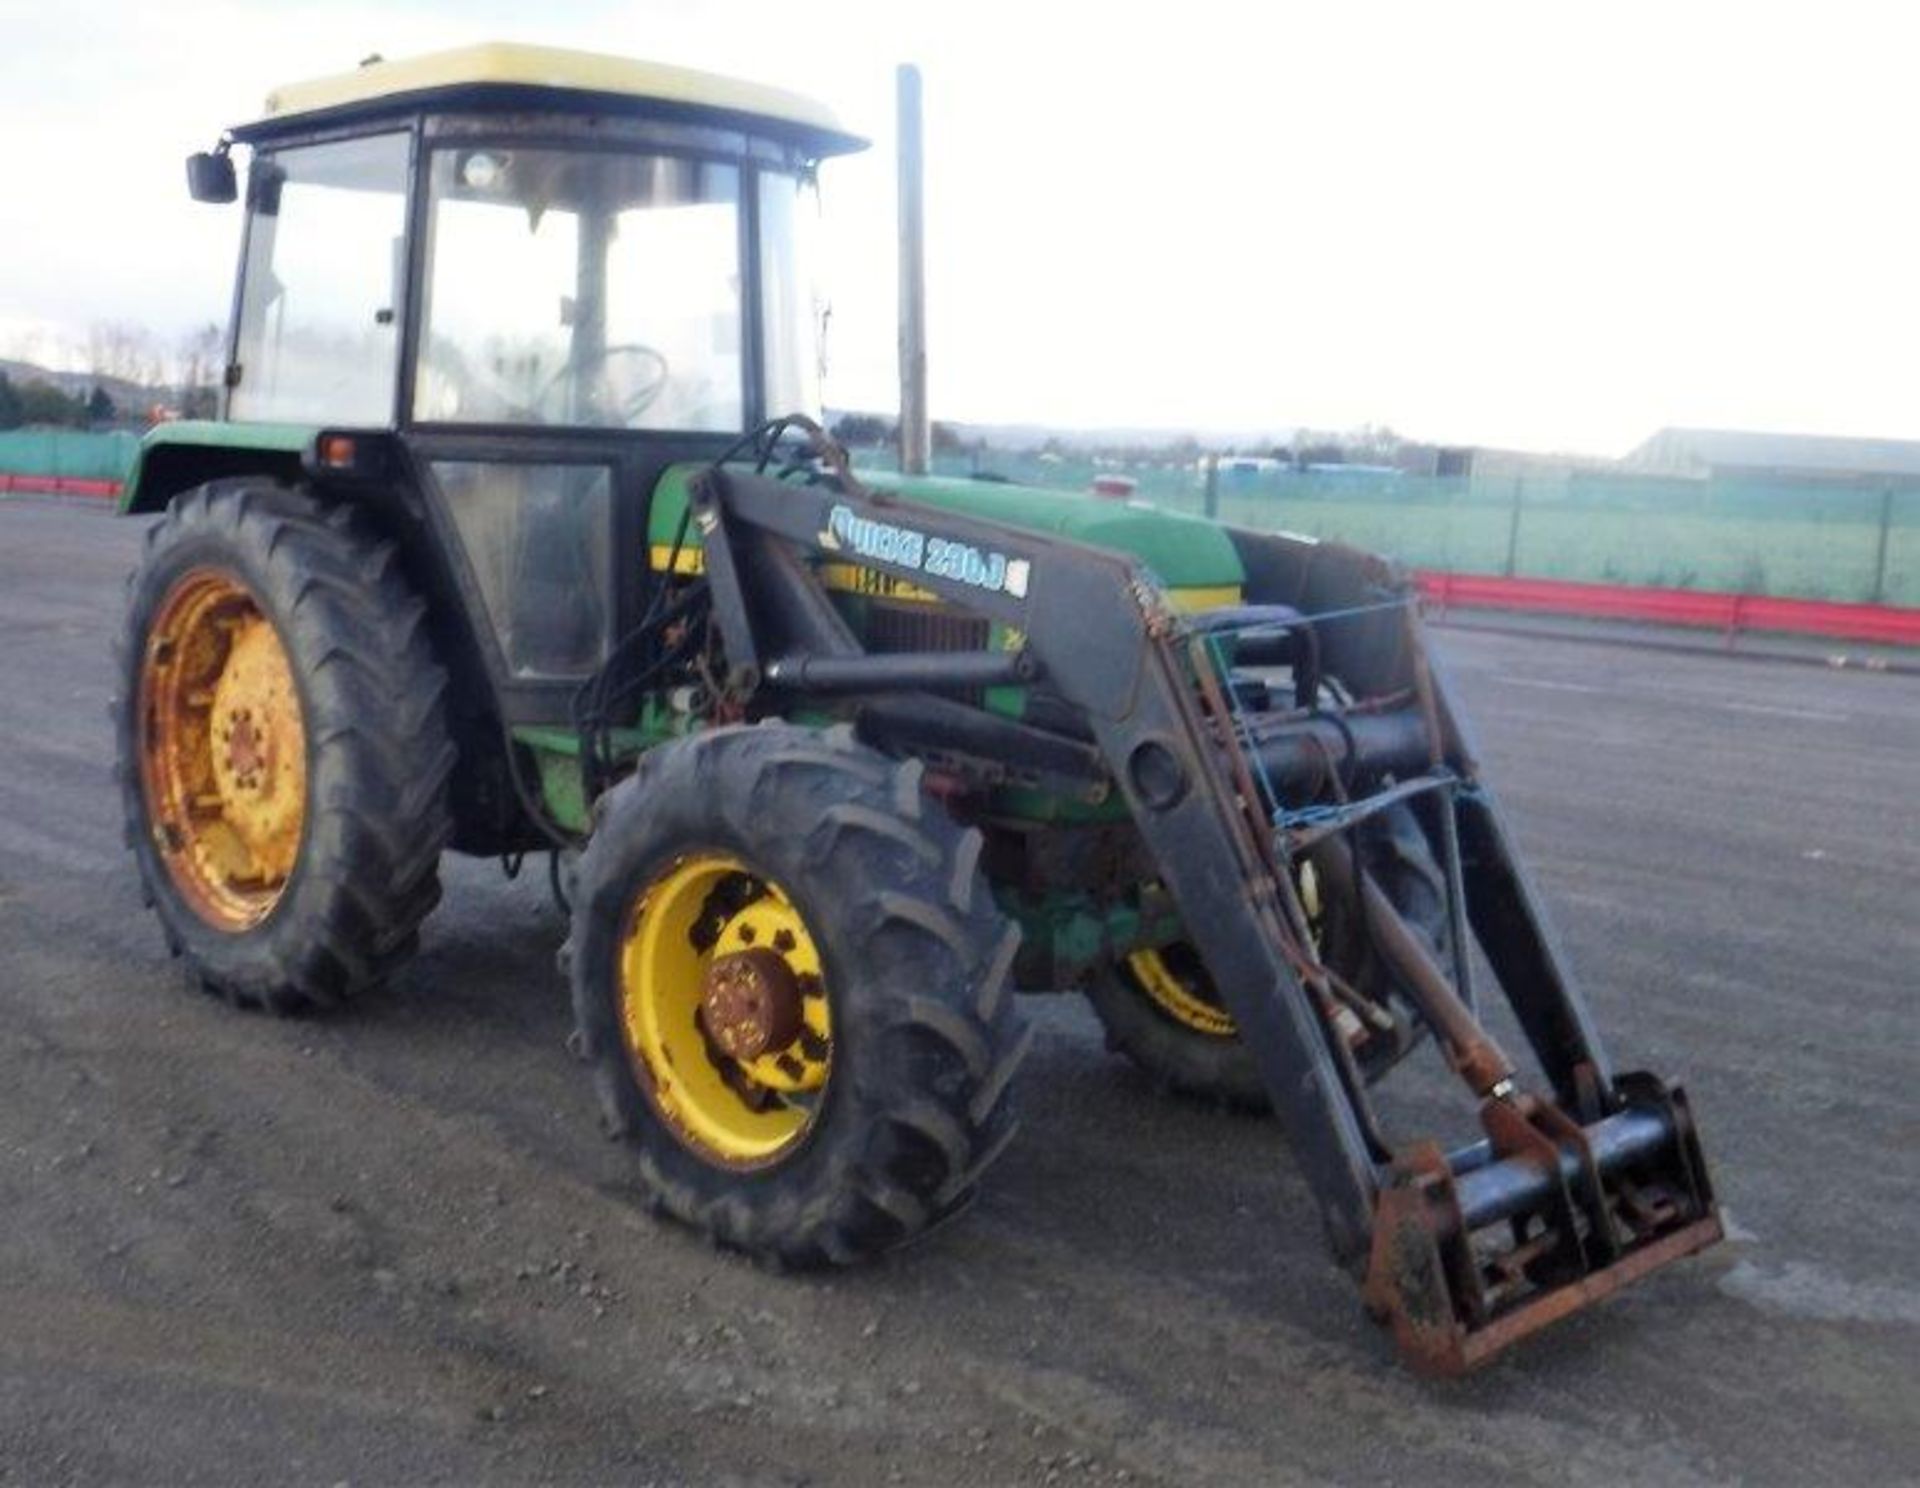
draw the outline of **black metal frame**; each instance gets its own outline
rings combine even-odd
[[[1255,598],[1282,601],[1261,613],[1268,628],[1291,629],[1323,668],[1369,694],[1409,698],[1380,746],[1350,732],[1346,774],[1392,799],[1418,799],[1437,820],[1455,914],[1471,926],[1552,1087],[1552,1096],[1525,1093],[1515,1065],[1479,1025],[1459,961],[1452,976],[1421,953],[1371,879],[1361,878],[1380,951],[1395,959],[1449,1060],[1476,1098],[1487,1139],[1448,1156],[1429,1144],[1388,1145],[1335,1019],[1325,970],[1314,957],[1288,863],[1296,849],[1255,779],[1258,752],[1299,759],[1329,751],[1318,719],[1249,747],[1210,652],[1207,621],[1177,617],[1143,564],[1125,555],[870,493],[847,478],[802,486],[714,467],[692,489],[713,607],[737,695],[775,711],[798,696],[853,697],[861,724],[946,709],[946,747],[1006,756],[1037,745],[1122,791],[1145,844],[1257,1066],[1311,1186],[1336,1260],[1366,1278],[1367,1297],[1419,1368],[1456,1373],[1563,1313],[1720,1236],[1719,1220],[1683,1096],[1645,1075],[1616,1076],[1480,774],[1457,709],[1423,645],[1407,589],[1378,560],[1338,547],[1237,532]],[[821,589],[810,560],[825,555],[917,584],[945,603],[1019,629],[1025,647],[1010,656],[866,656]],[[1056,732],[1013,723],[934,694],[988,677],[1044,684],[1080,726]],[[982,586],[929,570],[925,545],[845,547],[864,523],[977,551],[980,573],[1023,572],[1022,591]],[[1418,720],[1424,758],[1409,762],[1408,718]],[[1504,1227],[1509,1243],[1489,1257],[1486,1232]],[[1376,806],[1363,798],[1342,808],[1354,820]]]

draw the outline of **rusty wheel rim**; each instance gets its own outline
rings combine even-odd
[[[178,578],[162,599],[142,650],[139,681],[139,761],[153,843],[178,893],[201,919],[216,929],[235,934],[261,923],[281,901],[297,861],[307,808],[307,747],[303,713],[285,645],[248,586],[226,571],[199,567]]]

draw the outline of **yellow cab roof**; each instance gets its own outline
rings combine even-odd
[[[241,140],[286,132],[298,123],[382,112],[431,103],[452,106],[503,99],[525,108],[537,93],[560,94],[564,103],[592,102],[619,111],[693,112],[756,122],[783,136],[796,136],[817,154],[836,154],[864,148],[865,141],[847,131],[828,107],[789,91],[681,67],[577,50],[502,42],[489,42],[398,60],[371,59],[353,71],[281,86],[268,95],[262,117],[232,131]]]

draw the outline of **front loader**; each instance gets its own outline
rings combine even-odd
[[[821,109],[781,94],[616,59],[492,45],[295,86],[234,138],[254,151],[224,418],[157,430],[127,491],[127,510],[163,512],[131,586],[117,722],[129,842],[170,945],[202,985],[239,1004],[296,1013],[345,1001],[395,973],[437,898],[440,853],[550,854],[578,1034],[608,1133],[629,1145],[647,1203],[753,1255],[795,1265],[858,1261],[958,1213],[1014,1132],[1011,1095],[1026,1036],[1011,991],[1085,990],[1115,1045],[1168,1086],[1275,1113],[1316,1198],[1330,1247],[1416,1369],[1453,1374],[1722,1233],[1684,1096],[1649,1075],[1616,1071],[1563,964],[1400,574],[1359,551],[1055,491],[855,471],[803,404],[809,328],[791,257],[794,204],[821,158],[858,147]],[[1371,1091],[1428,1042],[1461,1086],[1482,1135],[1453,1149],[1389,1134]],[[1480,1017],[1496,992],[1509,1003],[1532,1058],[1518,1062]],[[226,144],[191,168],[196,196],[236,195]]]

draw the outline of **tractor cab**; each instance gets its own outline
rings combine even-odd
[[[230,133],[253,150],[226,415],[234,420],[735,435],[772,413],[817,410],[817,318],[801,254],[806,199],[821,158],[862,148],[824,109],[781,93],[664,66],[497,43],[403,62],[371,61],[353,73],[277,90],[264,117]]]
[[[863,148],[823,107],[782,92],[656,64],[536,47],[492,43],[405,61],[371,60],[354,72],[276,90],[262,118],[233,130],[217,152],[190,161],[189,184],[201,199],[234,199],[230,143],[251,147],[224,409],[227,439],[261,438],[266,427],[360,431],[376,436],[339,444],[356,459],[404,460],[418,477],[429,520],[461,556],[446,577],[486,610],[491,671],[516,714],[553,717],[558,690],[592,671],[645,593],[644,563],[615,562],[614,554],[642,552],[649,495],[669,465],[712,458],[771,416],[819,413],[820,313],[805,253],[815,170],[822,158]]]

